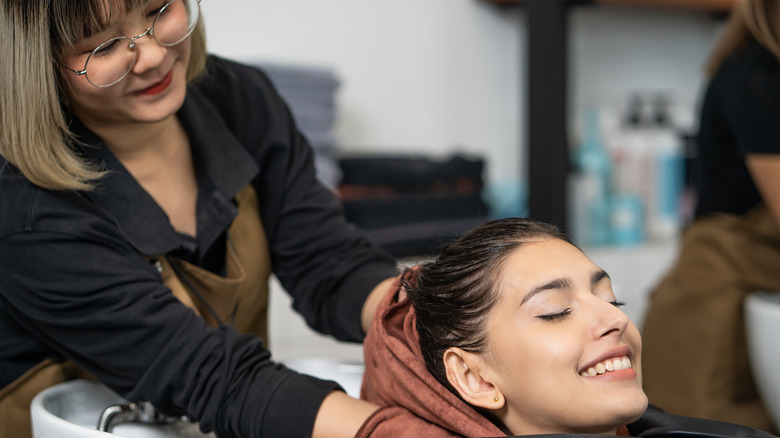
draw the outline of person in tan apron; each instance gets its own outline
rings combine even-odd
[[[0,437],[31,437],[29,401],[44,388],[75,378],[95,378],[127,399],[149,401],[165,415],[186,415],[219,436],[352,436],[377,406],[346,396],[335,383],[304,376],[273,362],[266,342],[268,279],[273,272],[293,298],[293,305],[313,328],[342,340],[360,342],[396,271],[395,260],[344,219],[339,200],[317,181],[308,144],[296,128],[288,108],[262,71],[206,54],[199,0],[144,1],[140,0],[11,0],[0,5],[0,32],[15,43],[0,45],[6,71],[0,78]]]
[[[743,0],[737,4],[720,40],[713,51],[707,70],[710,77],[701,112],[701,124],[698,140],[696,175],[698,195],[695,220],[683,231],[678,261],[652,292],[649,310],[643,325],[645,344],[645,389],[651,403],[673,413],[734,422],[770,431],[777,431],[759,395],[752,375],[747,351],[743,305],[746,295],[754,291],[780,291],[780,155],[780,3],[775,0]]]
[[[215,327],[230,321],[240,332],[254,334],[267,340],[268,281],[271,271],[270,259],[267,249],[265,235],[260,222],[257,199],[252,187],[247,187],[236,197],[240,206],[239,213],[229,230],[231,242],[226,248],[227,270],[225,277],[217,275],[184,261],[162,256],[149,258],[159,268],[164,283],[181,302],[206,320],[208,324]],[[52,385],[77,378],[95,379],[70,360],[50,360],[43,362],[0,390],[0,436],[31,436],[29,407],[33,397],[39,392]]]

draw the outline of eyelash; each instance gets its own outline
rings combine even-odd
[[[538,315],[537,318],[550,322],[558,320],[567,316],[571,313],[572,309],[568,308],[559,313],[553,314]]]
[[[147,15],[148,18],[154,18],[160,11],[164,5],[163,3],[163,5],[149,12]]]
[[[553,314],[538,315],[537,318],[541,319],[545,321],[550,322],[558,320],[567,316],[572,312],[572,308],[568,308],[559,313]],[[609,303],[618,308],[619,308],[625,305],[625,302],[618,301],[616,300]]]

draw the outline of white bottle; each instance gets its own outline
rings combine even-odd
[[[653,181],[654,201],[649,219],[649,231],[654,240],[668,240],[674,238],[678,234],[681,224],[681,216],[680,203],[685,181],[684,157],[682,141],[670,119],[669,106],[668,101],[665,96],[658,94],[654,103],[655,111],[655,123],[651,132],[653,159]]]

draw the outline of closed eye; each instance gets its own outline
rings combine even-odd
[[[123,38],[115,38],[103,44],[93,51],[93,57],[97,57],[106,56],[110,55],[118,46],[122,42]]]
[[[567,308],[561,312],[553,314],[551,314],[537,315],[536,318],[538,318],[542,320],[550,322],[558,320],[563,318],[567,316],[572,312],[572,308]]]
[[[147,15],[148,18],[153,18],[157,16],[162,9],[166,6],[168,2],[167,1],[163,1],[161,5],[158,7],[148,12]]]

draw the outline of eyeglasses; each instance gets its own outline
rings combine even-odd
[[[145,36],[151,36],[161,46],[169,47],[177,45],[189,37],[197,24],[200,13],[200,0],[170,0],[161,7],[150,14],[154,19],[151,26],[142,33],[134,37],[121,36],[112,38],[97,46],[89,55],[82,70],[67,69],[80,76],[84,76],[92,85],[102,88],[111,86],[124,79],[131,70],[137,58],[136,41]]]

